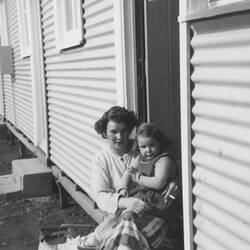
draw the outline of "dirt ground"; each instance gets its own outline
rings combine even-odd
[[[39,236],[40,229],[48,227],[58,227],[62,224],[83,224],[88,227],[83,228],[76,228],[75,233],[83,235],[91,231],[97,225],[85,212],[81,207],[76,204],[73,200],[69,200],[70,205],[65,209],[60,208],[57,192],[53,196],[39,197],[9,201],[0,200],[0,250],[38,250]],[[20,154],[16,139],[12,141],[7,137],[0,136],[0,175],[11,174],[11,161],[20,158]],[[27,150],[26,157],[33,157]]]

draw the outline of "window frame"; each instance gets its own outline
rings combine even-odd
[[[83,17],[82,4],[82,0],[54,0],[55,20],[55,35],[56,47],[57,51],[59,51],[73,47],[78,46],[83,43],[84,38],[83,33]],[[72,11],[69,17],[71,17],[71,24],[73,25],[73,29],[67,30],[66,23],[69,19],[67,19],[66,6],[67,8],[66,1],[70,1],[71,7],[71,11]]]
[[[179,19],[178,17],[179,22],[185,22],[193,20],[197,20],[203,18],[208,18],[226,14],[236,13],[248,10],[250,10],[250,1],[248,0],[235,0],[237,1],[229,0],[211,0],[214,2],[210,4],[209,5],[210,0],[184,0],[182,4],[181,5]]]
[[[219,6],[226,5],[234,3],[242,2],[244,0],[208,0],[208,7],[215,7]]]
[[[28,0],[17,0],[17,10],[19,27],[20,47],[20,53],[22,58],[27,57],[31,55],[31,15],[30,1]],[[26,9],[25,7],[26,4]]]
[[[0,45],[3,46],[7,46],[9,45],[8,36],[7,18],[6,13],[6,8],[5,1],[0,1]]]

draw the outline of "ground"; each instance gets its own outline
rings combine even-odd
[[[39,197],[9,201],[0,200],[0,250],[37,250],[39,242],[39,234],[41,229],[49,227],[58,227],[62,224],[83,224],[87,227],[76,228],[75,233],[86,234],[92,230],[96,224],[85,212],[81,207],[76,204],[73,200],[69,199],[70,204],[67,208],[63,209],[60,208],[57,192],[53,196]],[[21,155],[18,145],[17,140],[9,137],[3,137],[0,130],[0,175],[9,174],[11,173],[11,161],[23,157],[33,157],[28,151]]]

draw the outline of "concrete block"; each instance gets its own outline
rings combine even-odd
[[[14,192],[19,191],[19,188],[16,182],[14,177],[12,176],[14,175],[1,175],[0,178],[0,194],[2,194],[10,192]]]
[[[4,175],[0,176],[0,200],[8,200],[10,194],[13,197],[19,194],[20,194],[20,188],[18,184],[17,184],[15,179],[13,175],[11,174],[9,175]]]
[[[53,193],[53,176],[50,168],[43,164],[40,159],[36,158],[30,159],[14,160],[12,163],[12,172],[16,180],[17,185],[19,185],[21,192],[24,197],[32,197],[49,195]]]

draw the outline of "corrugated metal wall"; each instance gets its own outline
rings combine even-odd
[[[108,107],[116,104],[115,54],[114,41],[113,0],[105,0],[99,1],[85,0],[83,5],[84,11],[83,17],[84,21],[85,37],[86,41],[84,45],[78,48],[72,48],[61,53],[56,52],[53,0],[42,0],[42,23],[44,40],[46,80],[48,97],[49,133],[49,147],[50,159],[62,170],[89,194],[91,195],[90,184],[90,174],[91,170],[90,161],[96,151],[103,146],[102,140],[97,137],[93,127],[94,123]]]
[[[12,80],[9,75],[5,75],[3,82],[4,87],[5,107],[5,112],[6,118],[25,134],[33,142],[34,131],[33,126],[33,111],[32,92],[31,75],[30,62],[30,58],[20,58],[20,46],[19,29],[17,17],[17,8],[15,0],[10,0],[6,2],[8,30],[9,45],[12,46],[13,52],[14,73],[14,77]]]
[[[194,68],[191,78],[194,84],[192,95],[194,102],[192,112],[194,116],[192,127],[194,134],[192,145],[194,149],[194,154],[192,158],[194,166],[193,173],[194,182],[193,193],[195,198],[194,203],[195,214],[194,219],[195,232],[194,240],[197,245],[197,249],[214,249],[250,250],[250,244],[250,160],[250,39],[250,13],[242,15],[236,15],[193,23],[194,36],[190,42],[194,52],[191,61]]]
[[[4,116],[4,106],[3,91],[2,76],[1,74],[0,79],[0,114],[1,118],[0,119]]]
[[[4,104],[4,114],[7,120],[14,124],[15,124],[14,99],[13,87],[11,77],[8,75],[3,75],[2,80]]]

